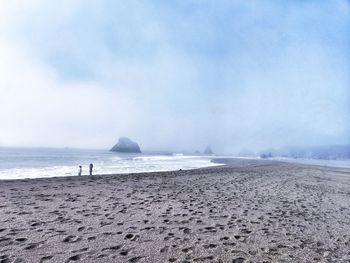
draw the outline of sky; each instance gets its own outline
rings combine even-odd
[[[35,0],[1,0],[0,5],[0,146],[53,147],[68,147],[110,149],[122,135],[138,142],[143,150],[201,151],[209,144],[216,153],[234,153],[244,149],[258,150],[288,146],[306,146],[350,143],[350,1],[344,0],[315,1],[241,0],[201,1],[197,0],[177,1],[146,0],[140,1],[106,0],[65,0],[57,1]]]

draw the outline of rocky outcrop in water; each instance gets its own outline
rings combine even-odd
[[[139,145],[128,138],[124,137],[120,137],[122,138],[119,138],[118,142],[115,146],[114,145],[110,151],[114,152],[127,153],[141,153],[141,151]]]
[[[214,153],[210,147],[208,146],[207,146],[204,151],[203,154],[208,155],[213,155]]]

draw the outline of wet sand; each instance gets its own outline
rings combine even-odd
[[[52,178],[10,181],[0,181],[0,262],[148,262],[235,262],[350,262],[350,170],[273,162],[245,161],[229,161],[229,166],[217,167],[186,171],[139,174]]]

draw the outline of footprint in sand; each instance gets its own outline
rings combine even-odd
[[[75,243],[80,241],[81,239],[81,237],[77,236],[66,236],[62,241],[62,242],[67,243]]]
[[[80,260],[81,256],[82,255],[76,254],[78,255],[74,255],[68,258],[67,262],[66,260],[67,263],[72,261],[76,261]]]

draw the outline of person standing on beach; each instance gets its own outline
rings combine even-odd
[[[89,166],[89,172],[91,176],[92,174],[93,169],[93,165],[91,162]]]
[[[82,174],[82,166],[79,166],[78,176],[81,176]]]

